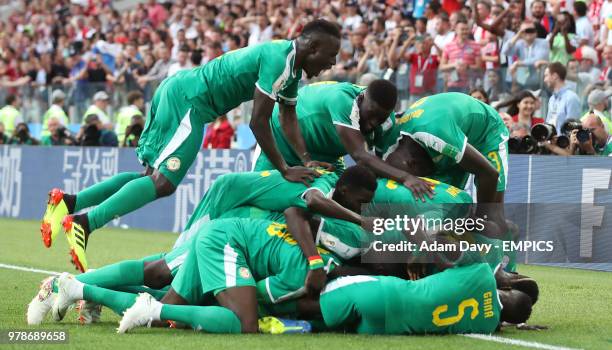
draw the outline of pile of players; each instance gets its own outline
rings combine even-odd
[[[41,227],[44,245],[51,246],[60,231],[66,232],[74,265],[84,273],[74,276],[67,273],[47,278],[27,309],[28,324],[40,324],[50,311],[54,320],[61,321],[71,306],[78,302],[79,318],[84,324],[99,321],[102,304],[122,316],[118,330],[121,334],[138,326],[185,327],[212,333],[280,333],[337,330],[371,334],[492,333],[504,322],[515,324],[526,322],[539,295],[534,279],[515,273],[514,257],[495,249],[487,254],[436,254],[425,257],[409,254],[393,262],[379,262],[371,243],[378,238],[391,243],[416,240],[457,244],[462,240],[489,242],[514,239],[516,232],[503,216],[503,195],[506,187],[508,131],[494,109],[464,94],[450,93],[424,97],[397,117],[393,111],[397,101],[396,87],[386,80],[375,80],[366,87],[329,81],[296,88],[303,69],[310,77],[334,64],[341,36],[335,25],[319,19],[306,25],[300,37],[293,41],[282,40],[230,52],[204,66],[178,74],[164,81],[156,92],[138,150],[139,159],[147,167],[144,173],[122,173],[73,195],[54,188],[51,192]],[[118,215],[124,215],[174,191],[199,151],[202,126],[248,99],[255,99],[251,126],[261,147],[252,172],[227,174],[217,179],[202,199],[173,248],[166,253],[118,263],[88,271],[85,250],[91,233]],[[397,229],[375,237],[371,232],[375,218],[392,217],[399,213],[408,217],[451,218],[470,216],[487,217],[486,230],[461,234],[440,231],[406,232]],[[477,184],[477,206],[463,189],[471,173]],[[341,159],[348,154],[359,164],[346,169]],[[94,205],[94,209],[83,214],[74,214]]]

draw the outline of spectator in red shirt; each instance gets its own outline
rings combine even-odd
[[[433,40],[430,36],[426,36],[420,40],[416,40],[414,53],[410,54],[408,60],[410,63],[410,98],[409,103],[412,103],[425,96],[437,93],[436,92],[436,80],[439,63],[437,55],[430,53],[432,52]]]
[[[221,116],[213,123],[208,126],[206,132],[203,145],[203,149],[229,149],[231,146],[231,142],[234,134],[234,130],[227,118],[227,116]]]
[[[155,0],[149,0],[146,8],[148,13],[148,18],[151,22],[153,28],[157,28],[161,23],[165,22],[168,17],[168,13],[164,7]]]
[[[536,110],[537,100],[535,96],[528,90],[522,90],[511,99],[502,103],[497,106],[498,109],[508,107],[507,113],[512,116],[513,122],[527,125],[531,127],[537,124],[540,124],[545,122],[543,118],[539,118],[534,116]]]
[[[440,66],[440,70],[446,73],[447,89],[449,91],[466,93],[470,87],[470,80],[481,67],[482,63],[480,45],[474,41],[469,39],[470,35],[470,31],[466,19],[461,19],[457,21],[456,30],[456,38],[444,47]]]

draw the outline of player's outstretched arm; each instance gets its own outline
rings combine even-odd
[[[286,219],[288,230],[295,240],[296,240],[308,262],[310,269],[306,277],[304,286],[308,295],[317,295],[323,288],[327,280],[327,276],[324,267],[323,261],[317,250],[313,233],[310,224],[310,214],[300,208],[292,207],[285,210],[284,214]]]
[[[258,143],[262,150],[268,157],[277,170],[278,169],[286,180],[293,182],[303,182],[307,187],[314,177],[318,177],[318,173],[313,170],[303,167],[289,167],[278,150],[273,137],[270,126],[270,120],[275,102],[268,96],[255,87],[253,113],[250,123],[250,127],[253,132]]]
[[[372,170],[377,176],[384,177],[402,183],[411,190],[415,196],[423,200],[426,194],[429,198],[433,198],[433,191],[430,184],[409,173],[396,168],[384,162],[383,160],[367,151],[367,144],[361,132],[347,127],[339,126],[335,126],[342,143],[349,154],[357,163],[365,166]]]
[[[485,157],[472,146],[467,144],[464,154],[458,165],[468,172],[475,175],[475,180],[478,185],[477,194],[477,200],[478,204],[477,211],[477,215],[481,216],[487,214],[491,220],[497,223],[497,209],[494,204],[496,201],[497,186],[499,174],[498,172]]]
[[[304,198],[307,207],[310,212],[351,222],[360,225],[364,225],[364,218],[360,215],[344,207],[332,199],[326,197],[321,191],[315,190],[309,190],[305,193]]]

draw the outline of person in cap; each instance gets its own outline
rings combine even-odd
[[[583,123],[590,114],[594,114],[599,117],[604,124],[606,124],[608,131],[612,130],[612,121],[610,118],[610,113],[608,112],[610,95],[611,97],[612,92],[597,89],[590,92],[587,99],[589,110],[580,118]]]
[[[48,124],[50,119],[53,118],[57,119],[61,125],[68,127],[69,119],[64,110],[63,107],[66,96],[64,92],[58,89],[57,89],[52,92],[52,104],[43,116],[43,125],[42,130],[41,137],[49,136],[52,134],[49,130]]]
[[[112,125],[111,120],[107,114],[106,110],[109,104],[110,98],[108,94],[104,91],[99,91],[94,94],[93,99],[93,104],[89,106],[85,113],[83,117],[83,124],[85,124],[85,117],[89,115],[93,114],[97,115],[102,123],[107,129],[112,130]]]

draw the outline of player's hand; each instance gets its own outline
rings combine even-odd
[[[320,176],[320,174],[314,170],[306,167],[298,166],[293,166],[295,167],[290,167],[285,170],[282,174],[284,178],[288,181],[293,182],[301,182],[308,187],[310,187],[310,183],[314,181],[314,177],[315,178]]]
[[[335,168],[333,164],[325,162],[313,160],[310,161],[304,164],[305,167],[310,168],[322,168],[326,170],[331,172],[335,171]]]
[[[530,325],[526,323],[522,323],[517,325],[516,324],[516,329],[520,330],[535,331],[544,330],[548,329],[548,326],[534,325]]]
[[[374,223],[377,218],[375,217],[362,217],[361,228],[368,232],[373,232],[375,224]]]
[[[410,263],[412,264],[408,264],[407,269],[408,278],[413,281],[417,280],[425,276],[426,272],[426,267],[427,265],[423,263]]]
[[[320,292],[324,287],[326,283],[327,279],[327,274],[323,268],[319,268],[314,270],[309,270],[309,271],[306,277],[305,283],[306,293],[311,296],[318,296]]]
[[[403,185],[409,189],[410,189],[414,196],[419,199],[423,202],[425,202],[425,194],[431,199],[433,198],[434,190],[433,192],[432,184],[417,177],[410,174],[403,180]]]

